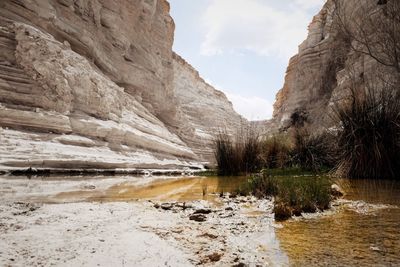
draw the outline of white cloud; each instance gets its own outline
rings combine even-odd
[[[222,92],[227,96],[228,100],[232,102],[233,107],[236,112],[251,121],[260,120],[264,120],[272,118],[273,110],[273,106],[270,102],[263,98],[256,96],[250,96],[250,97],[231,92],[214,83],[212,80],[205,78],[205,81],[216,89]]]
[[[211,0],[209,5],[206,11],[203,15],[202,20],[205,31],[205,36],[202,45],[202,55],[213,55],[223,53],[239,53],[244,50],[252,51],[262,55],[273,55],[285,60],[294,55],[297,51],[298,46],[302,40],[304,40],[307,34],[307,27],[311,20],[309,12],[309,8],[314,8],[322,5],[325,0],[284,0],[280,2],[269,0]]]
[[[238,94],[226,93],[227,97],[231,101],[236,112],[237,112],[249,120],[262,120],[271,119],[273,111],[273,107],[271,103],[264,99],[256,96],[246,97]]]
[[[323,0],[295,0],[294,3],[302,8],[306,9],[317,8],[321,7],[322,5],[325,1]]]

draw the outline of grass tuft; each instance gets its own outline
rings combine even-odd
[[[245,195],[251,194],[259,198],[275,197],[275,202],[274,206],[275,218],[278,220],[283,220],[295,215],[298,216],[305,212],[315,212],[318,210],[322,211],[328,209],[332,200],[331,191],[331,184],[329,178],[322,176],[308,176],[298,177],[284,176],[280,177],[274,176],[258,175],[249,179],[246,189],[241,189],[240,194]]]

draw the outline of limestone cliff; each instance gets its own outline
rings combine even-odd
[[[211,154],[209,143],[200,152],[195,129],[206,132],[211,132],[201,120],[202,114],[198,114],[198,125],[182,121],[195,114],[186,114],[185,99],[193,95],[185,95],[184,87],[175,88],[178,71],[186,72],[185,67],[177,70],[172,51],[174,24],[169,14],[169,4],[164,0],[87,0],[2,0],[0,4],[0,169],[6,169],[31,167],[61,169],[98,168],[102,169],[200,167],[204,160],[203,154]],[[215,106],[206,111],[215,114],[219,112],[219,106]],[[231,113],[236,119],[237,114]]]
[[[289,123],[291,116],[296,112],[305,114],[316,123],[322,123],[326,118],[325,110],[327,107],[333,91],[337,84],[336,77],[337,72],[343,68],[343,59],[347,53],[345,44],[337,41],[336,36],[332,36],[331,32],[333,3],[329,0],[324,6],[318,15],[315,16],[309,27],[309,31],[308,38],[300,45],[298,54],[291,58],[288,66],[283,88],[278,92],[274,106],[274,119],[279,127],[286,127]]]
[[[214,157],[212,149],[212,145],[215,134],[222,130],[226,130],[234,135],[240,127],[247,125],[247,120],[235,112],[232,105],[223,92],[217,90],[203,80],[195,69],[182,58],[178,55],[174,53],[173,57],[174,79],[174,88],[183,122],[185,122],[185,126],[181,128],[179,134],[182,138],[193,150],[198,155],[205,161],[213,161]]]
[[[274,106],[274,116],[271,122],[275,128],[285,129],[290,126],[292,117],[303,116],[312,128],[330,127],[333,123],[331,113],[331,105],[343,96],[346,87],[350,81],[351,75],[362,81],[373,75],[371,70],[377,68],[377,63],[369,56],[363,53],[354,53],[351,41],[338,30],[338,24],[337,7],[334,0],[328,0],[319,13],[313,19],[309,27],[308,37],[299,47],[298,54],[291,58],[288,66],[283,88],[278,92]],[[348,22],[356,26],[356,22],[361,20],[365,14],[366,6],[372,11],[379,7],[378,1],[362,0],[338,0],[344,13],[349,14]]]

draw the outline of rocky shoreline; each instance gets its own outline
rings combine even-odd
[[[37,204],[26,202],[4,203],[0,205],[0,248],[0,266],[12,266],[20,264],[27,264],[35,266],[48,265],[82,265],[89,266],[96,265],[105,266],[112,264],[119,266],[126,264],[161,266],[194,266],[198,265],[209,266],[248,266],[269,265],[275,262],[285,262],[286,257],[280,250],[274,231],[275,227],[272,211],[273,204],[271,200],[259,201],[252,197],[235,198],[223,197],[217,205],[205,201],[156,203],[148,201],[130,202],[100,203]]]

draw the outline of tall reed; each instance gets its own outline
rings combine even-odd
[[[341,152],[340,161],[337,170],[338,175],[349,178],[395,179],[400,179],[400,96],[398,92],[390,89],[382,90],[378,90],[366,87],[358,90],[351,88],[349,99],[337,104],[334,109],[337,121],[341,126],[339,130],[338,146]]]

